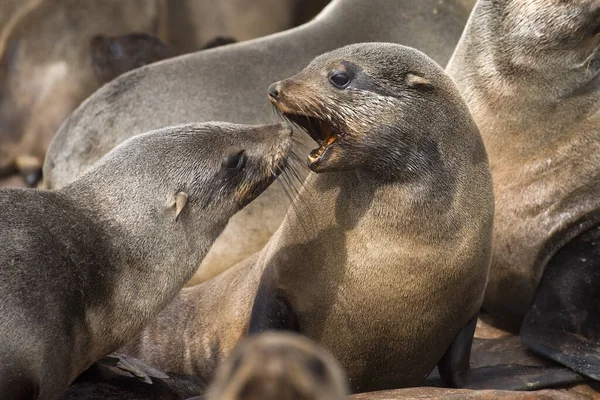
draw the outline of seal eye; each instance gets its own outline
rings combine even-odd
[[[347,86],[348,85],[350,81],[350,77],[347,73],[343,72],[333,72],[329,77],[329,81],[335,86],[339,88],[343,88]]]
[[[244,150],[237,152],[225,157],[224,158],[222,163],[223,167],[229,171],[238,171],[242,169],[245,165],[247,160],[247,156],[245,154]]]

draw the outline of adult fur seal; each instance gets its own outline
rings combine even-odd
[[[496,196],[496,208],[492,267],[483,306],[504,329],[521,330],[521,337],[531,349],[562,363],[591,378],[600,379],[600,272],[599,264],[600,178],[600,1],[481,0],[476,7],[448,69],[464,96],[482,133],[490,159]]]
[[[217,364],[226,357],[243,334],[280,328],[298,331],[328,348],[347,372],[354,392],[421,384],[438,362],[444,379],[453,386],[466,383],[470,348],[490,262],[493,209],[492,183],[487,158],[478,130],[452,81],[440,67],[419,51],[395,44],[368,44],[352,45],[317,58],[302,72],[271,87],[269,93],[278,108],[294,121],[305,126],[320,147],[309,155],[310,167],[319,174],[310,174],[285,221],[260,253],[211,280],[192,288],[185,289],[125,351],[165,370],[199,375],[210,382]]]
[[[206,400],[248,400],[252,399],[275,400],[345,400],[349,392],[347,380],[339,364],[331,354],[310,340],[302,336],[288,333],[264,333],[244,340],[236,347],[228,358],[218,369],[215,380],[205,396]]]
[[[0,176],[11,174],[20,170],[32,186],[39,180],[43,159],[49,143],[63,120],[88,96],[98,87],[88,54],[89,39],[96,34],[118,35],[132,32],[144,32],[160,36],[165,24],[163,20],[164,10],[163,0],[109,0],[105,1],[53,0],[31,0],[12,16],[0,33]]]
[[[94,94],[62,126],[49,150],[44,169],[45,183],[48,188],[60,187],[72,181],[100,157],[121,141],[134,134],[174,124],[194,121],[221,120],[242,123],[262,123],[274,118],[272,110],[264,99],[264,90],[273,82],[293,75],[318,55],[350,43],[369,41],[396,42],[419,48],[443,65],[448,60],[466,22],[470,8],[464,1],[448,0],[440,4],[438,0],[378,0],[367,2],[360,0],[334,0],[315,20],[295,29],[257,40],[177,58],[142,68],[117,79]],[[198,280],[204,280],[260,250],[280,224],[285,214],[280,194],[270,189],[242,213],[233,218],[222,236],[215,244],[205,259],[197,276]]]
[[[245,126],[226,124],[181,125],[137,136],[118,147],[78,180],[58,191],[11,189],[0,191],[0,219],[2,223],[0,259],[0,295],[2,307],[0,318],[0,393],[7,399],[55,399],[90,364],[128,341],[165,305],[170,301],[193,274],[198,264],[231,216],[254,198],[273,181],[275,172],[286,165],[285,158],[291,144],[291,129],[284,124],[265,126]]]

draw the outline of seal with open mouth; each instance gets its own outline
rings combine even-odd
[[[164,370],[198,375],[210,382],[218,365],[245,334],[274,329],[286,329],[300,332],[328,348],[348,374],[352,391],[367,391],[421,384],[437,363],[447,384],[459,386],[467,382],[470,346],[485,286],[491,254],[493,199],[491,176],[483,143],[466,105],[451,80],[437,64],[417,50],[395,44],[373,43],[348,46],[318,57],[300,73],[271,87],[268,94],[279,110],[302,126],[321,144],[307,159],[313,170],[284,221],[261,252],[219,276],[193,288],[186,289],[124,351]]]
[[[269,103],[265,101],[265,90],[273,82],[295,74],[316,56],[351,43],[374,41],[401,43],[422,50],[439,63],[446,64],[463,30],[474,0],[334,0],[314,20],[298,28],[259,39],[163,61],[117,78],[89,98],[62,126],[48,152],[44,168],[44,182],[48,188],[58,188],[72,181],[115,145],[132,135],[166,126],[189,122],[222,121],[251,124],[264,123],[274,119]],[[268,190],[247,208],[235,216],[200,266],[195,283],[204,281],[243,260],[261,249],[281,223],[287,211],[277,187]],[[191,7],[206,8],[205,1],[186,0]],[[173,6],[181,2],[169,1],[169,11],[184,12],[186,8]],[[248,8],[247,1],[235,0],[241,10]],[[235,32],[230,33],[240,40],[246,39]],[[189,37],[189,31],[184,31],[183,37]]]

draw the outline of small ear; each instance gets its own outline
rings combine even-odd
[[[187,203],[188,198],[188,194],[184,192],[179,192],[174,195],[169,205],[170,208],[175,207],[175,219],[176,221],[178,217],[186,205]]]
[[[433,85],[431,84],[429,80],[421,76],[417,75],[413,73],[408,73],[406,77],[407,84],[412,87],[421,87],[425,89],[433,89]]]

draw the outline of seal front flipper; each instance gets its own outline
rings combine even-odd
[[[548,264],[536,293],[536,297],[523,322],[520,333],[523,343],[533,352],[562,364],[583,375],[595,380],[600,380],[600,224],[578,236],[557,252]]]
[[[286,330],[299,332],[298,317],[287,300],[281,293],[277,293],[271,288],[272,286],[266,281],[271,281],[268,270],[265,271],[255,297],[250,319],[248,333],[253,334],[271,330]]]
[[[96,362],[96,367],[101,369],[101,368],[106,367],[112,370],[116,369],[123,373],[129,374],[139,379],[148,384],[152,384],[152,378],[164,379],[168,379],[169,376],[146,363],[141,360],[118,353],[113,353]]]
[[[439,372],[442,379],[445,384],[451,387],[464,387],[469,383],[471,370],[470,369],[470,357],[472,344],[478,316],[478,312],[459,332],[454,339],[444,355],[438,364]]]

